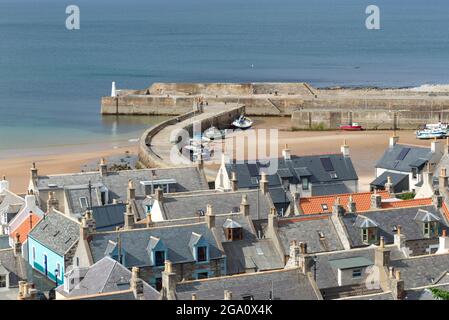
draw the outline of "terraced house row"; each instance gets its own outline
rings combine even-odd
[[[344,143],[339,154],[293,156],[286,147],[281,158],[269,160],[279,163],[276,174],[267,174],[265,163],[248,161],[240,163],[222,161],[214,184],[211,189],[201,164],[177,168],[110,171],[105,161],[101,160],[97,171],[72,174],[40,176],[36,164],[31,167],[29,191],[23,196],[12,193],[5,177],[0,183],[0,213],[2,225],[0,240],[0,298],[27,299],[51,298],[62,299],[349,299],[432,299],[429,288],[444,288],[448,286],[449,239],[448,180],[446,173],[447,146],[435,141],[426,152],[415,152],[413,145],[401,147],[393,136],[391,142],[380,162],[382,168],[370,192],[358,192],[358,178],[350,157],[349,146]],[[397,168],[409,168],[408,184],[394,171],[383,164],[393,158]]]

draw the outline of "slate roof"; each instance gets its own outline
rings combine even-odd
[[[22,280],[26,280],[27,276],[27,264],[25,260],[20,256],[16,257],[12,248],[10,249],[6,249],[0,250],[0,266],[3,266],[6,270],[10,272],[10,286],[14,287],[18,285],[18,282]]]
[[[449,254],[442,254],[440,255],[433,255],[419,256],[408,259],[404,259],[391,261],[390,265],[394,267],[395,270],[401,270],[401,277],[404,281],[405,287],[407,289],[420,287],[430,285],[437,281],[440,277],[449,271]]]
[[[314,196],[330,195],[341,194],[346,194],[351,192],[351,190],[343,183],[327,183],[325,184],[312,184],[311,189],[311,194]]]
[[[337,251],[321,253],[316,253],[316,274],[317,284],[320,289],[322,289],[338,287],[338,269],[330,262],[341,259],[356,258],[364,258],[374,263],[374,257],[375,247],[371,246],[361,249],[357,249]],[[390,256],[392,260],[399,259],[403,259],[404,257],[403,253],[398,250],[396,246],[389,246],[386,248],[390,249]]]
[[[268,197],[264,196],[262,192],[255,190],[240,190],[236,192],[223,192],[212,190],[207,191],[182,194],[164,195],[163,204],[167,220],[193,217],[197,217],[200,210],[205,213],[207,210],[207,205],[211,203],[214,214],[224,214],[233,212],[235,213],[240,211],[240,205],[242,201],[242,196],[246,194],[251,216],[254,220],[263,219],[267,219],[269,213],[272,206]]]
[[[289,255],[290,242],[293,240],[297,240],[299,242],[306,242],[308,247],[308,253],[339,250],[345,249],[344,248],[340,241],[334,226],[329,216],[324,216],[322,217],[317,217],[313,219],[303,219],[299,218],[287,219],[280,219],[278,222],[278,234],[283,245],[285,255]],[[325,237],[320,239],[320,232]]]
[[[25,200],[17,195],[13,193],[8,190],[4,190],[0,195],[0,215],[7,213],[8,215],[8,222],[18,213],[21,211],[25,204]]]
[[[114,172],[110,172],[105,176],[101,176],[99,172],[87,172],[71,174],[67,174],[43,176],[38,176],[37,187],[39,190],[54,189],[67,189],[66,194],[69,199],[69,207],[76,213],[83,213],[82,207],[80,209],[79,196],[86,196],[89,200],[88,184],[90,180],[94,188],[93,193],[93,197],[94,205],[101,205],[98,189],[99,186],[105,186],[109,192],[109,200],[116,199],[126,201],[127,195],[128,180],[133,180],[137,196],[145,196],[145,186],[139,182],[167,179],[175,179],[176,183],[170,192],[183,192],[208,189],[209,187],[206,179],[203,173],[195,166],[188,167],[183,167],[159,169],[126,170]]]
[[[401,226],[401,233],[404,234],[407,240],[416,240],[425,238],[423,234],[423,227],[415,221],[415,215],[423,210],[427,211],[439,218],[441,225],[441,230],[445,228],[448,232],[449,229],[440,212],[432,204],[431,206],[417,207],[403,208],[386,210],[372,211],[361,213],[357,215],[353,214],[345,214],[342,219],[343,222],[348,234],[350,242],[353,247],[363,246],[365,245],[362,241],[360,227],[356,224],[361,221],[360,216],[368,218],[378,225],[379,236],[384,236],[386,243],[394,243],[394,226]]]
[[[277,162],[277,173],[273,175],[268,175],[270,187],[282,185],[280,177],[288,177],[293,183],[299,183],[301,176],[308,177],[311,183],[333,183],[341,181],[354,180],[359,180],[352,163],[351,159],[340,154],[328,154],[325,155],[292,156],[290,160],[285,160],[283,157],[269,160],[272,163]],[[228,163],[225,165],[229,178],[234,170],[236,172],[239,188],[256,188],[258,184],[253,178],[260,178],[260,172],[266,170],[267,164],[263,162],[247,161],[244,162],[240,161],[237,163]],[[322,157],[328,159],[332,165],[333,171],[337,174],[337,178],[333,179],[328,171],[324,167],[321,161]]]
[[[276,249],[271,239],[265,239],[261,240],[257,238],[252,227],[250,219],[241,214],[216,215],[216,227],[214,231],[221,242],[227,258],[227,270],[228,274],[242,273],[247,269],[255,269],[260,271],[284,268],[284,262],[283,257]],[[243,239],[231,241],[225,237],[224,229],[231,219],[233,225],[240,225],[243,233]]]
[[[167,259],[174,263],[188,262],[194,261],[192,249],[189,245],[193,233],[202,235],[209,245],[209,249],[210,259],[222,258],[222,254],[212,233],[205,223],[198,223],[194,224],[151,228],[145,228],[126,231],[97,233],[92,235],[92,239],[89,244],[91,249],[92,255],[95,262],[100,260],[117,246],[118,239],[120,239],[122,253],[124,257],[123,265],[129,268],[135,266],[150,266],[150,254],[147,249],[151,236],[159,238],[167,249]],[[114,248],[111,249],[111,243]]]
[[[114,230],[118,226],[124,226],[124,214],[126,210],[126,204],[109,204],[109,205],[93,207],[92,210],[92,214],[96,224],[96,230],[101,231],[110,231]]]
[[[433,153],[432,153],[430,148],[414,146],[397,144],[395,146],[387,148],[380,160],[376,163],[376,168],[382,168],[390,170],[394,170],[402,172],[412,172],[412,165],[416,165],[417,161],[422,159],[425,161],[420,161],[422,167],[428,160],[429,160],[433,157]],[[401,152],[405,153],[404,149],[409,149],[403,160],[399,160],[400,158]]]
[[[78,241],[80,232],[80,223],[55,210],[52,210],[41,219],[39,223],[35,226],[29,234],[29,236],[47,248],[59,255],[62,256]]]
[[[409,178],[409,174],[403,174],[385,171],[379,176],[373,180],[370,184],[372,186],[378,187],[380,188],[384,188],[388,178],[389,176],[391,179],[391,181],[394,187],[399,184],[404,180]]]
[[[198,300],[223,300],[224,296],[224,290],[231,290],[233,300],[242,300],[244,296],[251,296],[256,300],[269,300],[271,290],[275,300],[318,300],[308,277],[300,273],[298,269],[290,269],[288,270],[272,271],[238,275],[229,277],[214,278],[202,280],[179,283],[176,290],[178,299],[183,300],[191,300],[191,295],[196,294]]]
[[[58,292],[67,297],[71,298],[79,296],[93,295],[98,294],[112,292],[126,291],[130,289],[130,281],[133,273],[115,260],[109,257],[105,257],[88,268],[83,277],[76,287],[68,293],[64,291],[64,286],[62,285],[57,288]],[[153,288],[144,281],[144,296],[146,300],[157,300],[161,295]]]

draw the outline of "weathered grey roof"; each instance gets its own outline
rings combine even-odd
[[[200,210],[205,214],[208,204],[212,205],[214,214],[222,214],[234,212],[235,213],[240,211],[240,205],[242,201],[242,196],[246,194],[252,219],[266,219],[270,210],[271,205],[269,198],[256,190],[242,190],[235,192],[223,192],[210,190],[212,191],[194,192],[195,193],[164,195],[163,204],[167,220],[193,217],[197,217]]]
[[[124,226],[124,213],[126,210],[125,204],[109,204],[111,205],[100,206],[92,208],[92,215],[95,220],[96,224],[96,229],[99,231],[103,231],[114,230],[118,226]]]
[[[89,192],[89,188],[87,184],[86,185],[66,186],[64,190],[70,212],[76,214],[83,214],[89,207],[82,207],[81,204],[80,198],[86,198],[88,204],[92,198],[92,206],[98,206],[102,205],[99,194],[98,196],[100,184],[98,183],[92,186],[92,196]]]
[[[29,236],[57,254],[62,256],[78,241],[80,232],[80,223],[55,210],[52,210],[42,218],[36,226],[32,230],[29,235]]]
[[[442,254],[440,255],[433,255],[419,256],[407,259],[403,259],[391,261],[391,266],[393,266],[395,270],[401,270],[401,277],[404,281],[405,289],[421,287],[433,284],[441,277],[445,275],[449,270],[449,254]]]
[[[308,251],[312,253],[317,252],[340,250],[344,249],[343,248],[333,224],[330,219],[327,217],[323,219],[304,220],[296,221],[293,219],[280,219],[278,225],[278,233],[283,245],[285,254],[289,255],[290,242],[293,240],[297,240],[299,242],[306,242],[308,247]],[[320,233],[323,237],[320,237]]]
[[[352,191],[343,183],[326,183],[324,184],[312,184],[311,188],[311,192],[312,196],[322,196],[326,195],[343,194],[351,193]]]
[[[317,298],[312,286],[308,277],[302,274],[296,269],[285,270],[238,275],[229,277],[214,278],[190,282],[180,283],[177,286],[177,295],[179,300],[191,300],[191,295],[196,294],[198,300],[222,300],[224,297],[224,290],[228,290],[232,292],[232,298],[236,300],[241,300],[246,296],[251,296],[256,300],[269,300],[271,291],[275,300],[316,300]]]
[[[116,199],[126,201],[128,183],[129,179],[133,181],[137,196],[141,196],[145,195],[145,188],[141,181],[152,181],[166,179],[175,179],[176,182],[170,192],[182,192],[207,189],[209,188],[207,181],[202,171],[195,166],[184,167],[157,169],[126,170],[114,172],[110,172],[105,176],[101,176],[99,172],[87,172],[70,174],[39,176],[37,183],[37,189],[68,189],[72,187],[68,194],[70,203],[69,207],[79,211],[79,196],[87,196],[89,199],[87,187],[89,180],[94,187],[103,186],[107,188],[109,192],[109,200]],[[101,205],[99,191],[94,189],[93,194],[94,205]],[[83,213],[83,209],[79,212],[73,213]]]
[[[292,156],[290,161],[283,158],[271,159],[269,163],[277,162],[278,172],[274,175],[269,175],[269,187],[281,185],[281,181],[280,177],[288,177],[296,182],[300,181],[301,176],[309,178],[311,183],[334,183],[338,181],[354,180],[358,179],[350,157],[346,157],[341,154],[330,154],[326,155]],[[260,178],[260,172],[265,170],[267,164],[259,162],[250,161],[241,162],[235,163],[230,163],[226,164],[226,169],[230,177],[233,170],[236,172],[239,188],[252,188],[257,187],[258,183],[250,178]],[[328,159],[333,170],[325,169],[321,159]],[[338,178],[332,178],[329,171],[335,172]]]
[[[428,211],[440,219],[440,226],[441,230],[445,229],[449,231],[448,227],[440,212],[432,205],[428,206],[403,208],[364,212],[357,215],[353,214],[345,214],[342,219],[343,222],[348,234],[350,242],[353,247],[363,246],[365,245],[362,241],[360,228],[356,223],[360,215],[368,218],[378,225],[379,237],[384,236],[386,243],[393,243],[396,231],[395,227],[401,226],[401,233],[404,234],[407,240],[416,240],[425,238],[423,232],[423,227],[415,220],[418,210],[421,209]]]
[[[419,161],[423,165],[429,160],[433,157],[433,155],[430,148],[420,147],[407,145],[397,144],[395,146],[387,148],[380,160],[376,163],[376,168],[382,168],[386,169],[399,171],[404,172],[411,172],[412,166],[416,164],[418,160],[423,159],[426,161]],[[401,161],[401,151],[402,155],[406,153],[405,157]],[[404,151],[409,148],[409,151]]]
[[[8,215],[8,221],[10,221],[15,215],[21,211],[25,204],[25,200],[17,195],[8,190],[4,190],[0,195],[0,215],[7,213]]]
[[[369,295],[355,296],[346,298],[343,300],[394,300],[391,292],[381,292],[383,293],[367,294]]]
[[[334,268],[343,270],[345,269],[349,269],[368,266],[373,265],[373,261],[365,257],[355,256],[357,257],[342,258],[333,260],[329,260],[329,264]]]
[[[98,261],[102,259],[106,254],[107,249],[111,242],[117,244],[119,238],[121,243],[121,251],[124,256],[123,265],[127,267],[140,266],[150,266],[150,254],[147,250],[151,236],[160,239],[167,250],[167,259],[175,263],[194,261],[192,250],[189,245],[192,237],[192,233],[202,235],[209,246],[210,259],[222,258],[222,254],[212,233],[205,223],[196,223],[187,225],[171,226],[152,228],[145,228],[126,231],[114,232],[107,232],[94,234],[89,244],[92,252],[93,260]]]
[[[89,267],[87,271],[74,289],[68,293],[64,291],[64,286],[62,285],[57,288],[57,291],[67,297],[72,298],[77,296],[81,296],[111,292],[126,291],[130,289],[131,272],[126,268],[115,260],[109,257],[105,257]],[[147,300],[155,300],[159,298],[160,294],[153,288],[144,281],[144,295]],[[72,270],[73,274],[76,274],[76,270]]]
[[[0,250],[0,266],[1,266],[11,273],[10,276],[10,286],[14,287],[18,285],[18,282],[22,280],[26,280],[27,276],[27,264],[25,260],[20,255],[16,257],[12,248],[10,249],[6,249]]]
[[[387,182],[388,177],[390,177],[392,182],[393,187],[399,184],[404,180],[409,178],[408,174],[403,174],[385,171],[379,176],[370,183],[370,185],[378,187],[383,188]]]

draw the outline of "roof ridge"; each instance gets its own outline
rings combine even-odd
[[[199,225],[204,225],[206,224],[203,220],[202,222],[183,224],[169,225],[152,227],[140,228],[133,229],[127,230],[118,230],[108,231],[96,232],[93,234],[113,234],[118,232],[123,233],[127,232],[146,231],[151,230],[168,228],[177,227],[183,227]],[[170,220],[166,220],[162,222],[169,221]]]
[[[367,191],[365,192],[348,193],[342,194],[326,195],[318,196],[314,196],[301,198],[301,201],[312,199],[313,199],[332,198],[337,197],[360,195],[362,195],[373,194],[374,192]],[[386,194],[390,195],[391,194],[387,191],[383,191],[378,191],[377,194]]]

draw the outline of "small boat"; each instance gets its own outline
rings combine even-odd
[[[200,146],[194,145],[188,145],[183,148],[185,150],[184,151],[188,152],[190,160],[195,163],[199,157],[200,153],[201,154],[201,158],[206,161],[212,159],[213,155],[213,150],[209,150],[208,148],[201,145]]]
[[[245,117],[243,114],[238,118],[232,122],[232,126],[239,129],[246,129],[250,128],[253,124],[253,121],[249,118]]]
[[[436,124],[425,124],[424,128],[426,129],[433,130],[441,129],[442,130],[448,131],[448,125],[449,124],[440,122]]]
[[[351,123],[353,124],[344,125],[340,125],[339,128],[340,130],[349,131],[358,131],[363,130],[362,126],[357,123]]]
[[[431,139],[435,138],[440,139],[438,138],[443,138],[446,136],[447,132],[446,130],[438,129],[422,129],[424,130],[420,130],[416,131],[416,138],[419,139]]]
[[[205,130],[203,134],[203,136],[210,140],[217,140],[222,139],[224,135],[222,131],[221,131],[217,128],[213,126],[211,126],[211,127]]]

